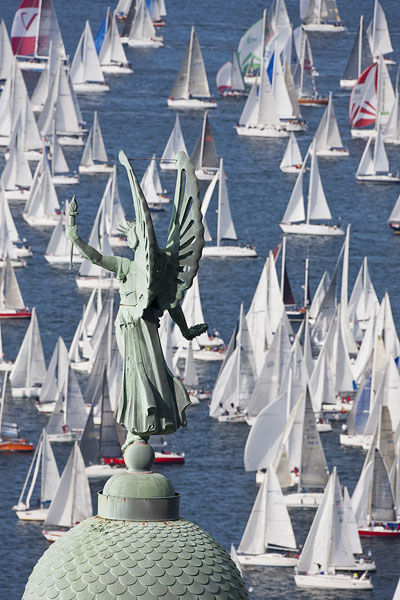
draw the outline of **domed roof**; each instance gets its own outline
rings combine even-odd
[[[167,521],[124,521],[92,517],[72,529],[49,548],[39,560],[30,576],[22,600],[134,600],[192,600],[200,598],[206,600],[226,600],[247,599],[247,591],[236,567],[227,553],[208,533],[192,523],[182,519]]]

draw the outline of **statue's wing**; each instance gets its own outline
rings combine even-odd
[[[135,251],[135,261],[137,301],[137,308],[142,311],[150,305],[157,294],[159,279],[158,273],[160,264],[159,257],[161,253],[158,247],[150,212],[147,202],[141,189],[137,178],[130,161],[124,152],[120,150],[119,155],[119,161],[126,168],[130,184],[135,212],[136,220],[136,234],[138,238],[138,245]]]
[[[202,218],[200,195],[198,181],[194,171],[194,167],[189,158],[184,152],[179,152],[176,157],[177,175],[173,212],[171,217],[166,248],[162,251],[165,255],[167,260],[164,269],[163,282],[158,295],[158,303],[161,309],[174,308],[183,297],[185,291],[191,286],[198,269],[204,243],[204,230]]]

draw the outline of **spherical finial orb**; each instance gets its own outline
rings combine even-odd
[[[142,439],[137,439],[126,448],[124,452],[124,461],[129,471],[137,472],[144,471],[151,471],[155,458],[154,450],[148,442]]]

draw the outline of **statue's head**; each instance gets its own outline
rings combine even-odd
[[[132,250],[136,250],[137,247],[139,242],[138,237],[136,231],[136,224],[132,223],[127,233],[127,241],[129,246]]]

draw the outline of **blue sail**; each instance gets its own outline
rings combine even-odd
[[[372,377],[370,375],[366,380],[364,385],[356,402],[354,418],[354,434],[363,434],[369,416],[370,408],[371,382]]]
[[[110,25],[110,11],[108,7],[106,15],[102,23],[101,24],[94,40],[95,46],[97,53],[98,54],[99,54],[106,34]]]

